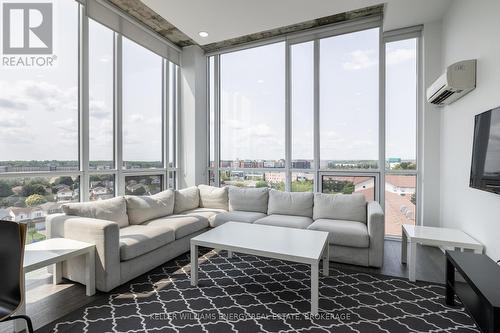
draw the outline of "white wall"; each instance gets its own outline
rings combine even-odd
[[[421,76],[420,85],[420,100],[422,104],[421,110],[422,114],[419,118],[419,137],[420,149],[419,153],[421,186],[420,191],[417,195],[420,202],[420,217],[422,225],[429,226],[440,226],[440,169],[439,165],[440,157],[440,113],[436,111],[436,106],[426,102],[425,93],[426,88],[442,73],[441,52],[442,36],[442,24],[439,20],[438,22],[426,23],[423,28],[421,45],[422,47],[422,64],[420,72]]]
[[[179,131],[179,165],[181,172],[178,178],[180,188],[206,183],[207,150],[206,146],[207,138],[207,110],[206,79],[206,58],[202,49],[197,46],[189,46],[182,49],[181,64],[180,100]]]
[[[473,58],[478,58],[477,88],[461,99],[439,111],[441,116],[441,220],[443,226],[460,228],[484,244],[488,255],[495,260],[500,259],[500,195],[493,194],[468,188],[471,158],[474,115],[500,105],[500,1],[494,0],[471,1],[467,0],[454,0],[443,20],[443,64],[448,65],[456,61]]]

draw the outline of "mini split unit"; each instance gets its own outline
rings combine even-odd
[[[427,90],[427,102],[441,106],[450,104],[462,97],[471,91],[476,88],[476,59],[471,60],[466,60],[455,63],[447,67],[445,73],[440,76]]]

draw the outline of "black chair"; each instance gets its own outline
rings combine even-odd
[[[0,265],[2,272],[0,275],[0,322],[3,322],[18,319],[23,319],[27,322],[28,332],[33,333],[33,328],[32,323],[29,317],[25,315],[13,315],[24,301],[25,295],[23,281],[23,269],[24,247],[26,232],[26,225],[19,223],[8,221],[0,221]]]

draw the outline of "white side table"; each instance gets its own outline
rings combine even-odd
[[[85,275],[86,295],[91,296],[95,294],[95,245],[89,243],[63,238],[53,238],[30,244],[25,246],[24,262],[23,267],[24,271],[22,285],[23,289],[25,286],[24,278],[26,273],[51,265],[53,265],[53,284],[61,283],[62,275],[62,263],[67,260],[79,256],[85,256],[85,263],[86,271]],[[25,322],[17,320],[14,327],[15,333],[25,329]],[[17,312],[19,314],[25,314],[26,310],[25,299]]]
[[[424,245],[450,247],[463,250],[471,250],[477,253],[483,253],[483,245],[461,230],[455,229],[408,225],[402,225],[402,242],[401,251],[402,249],[401,260],[402,263],[407,263],[409,272],[409,280],[414,282],[416,279],[416,247],[417,243]]]

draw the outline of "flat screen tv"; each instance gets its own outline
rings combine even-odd
[[[475,116],[472,161],[470,179],[470,187],[499,194],[500,194],[500,107],[484,112]]]

